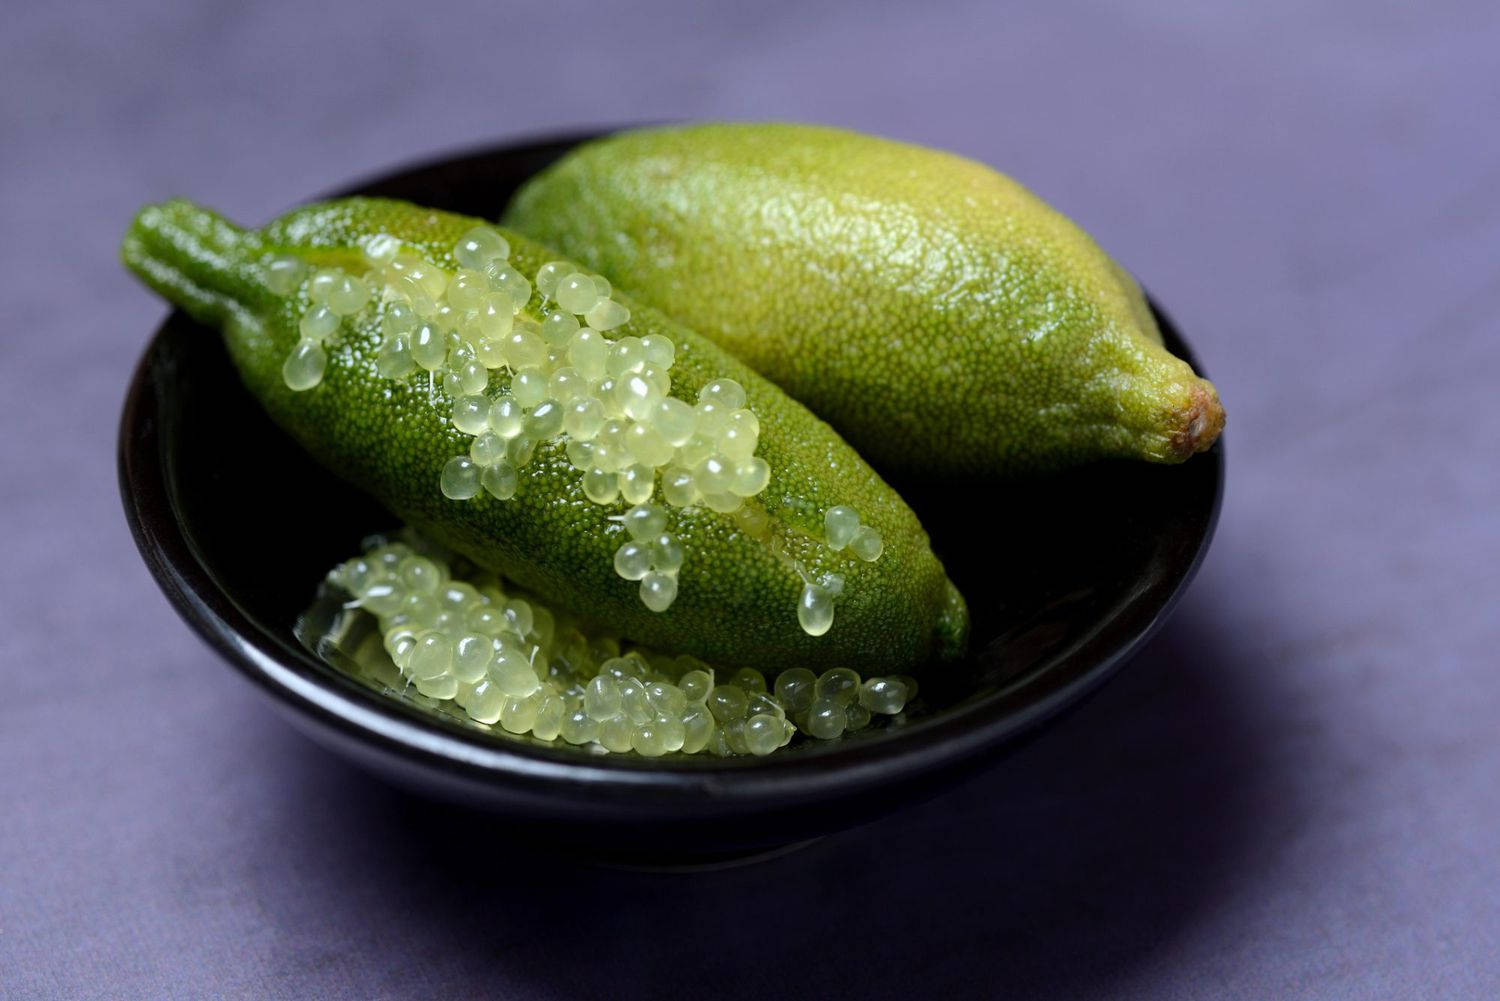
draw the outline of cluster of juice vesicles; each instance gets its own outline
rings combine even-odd
[[[783,669],[769,682],[762,672],[747,668],[723,673],[689,655],[667,655],[622,643],[535,599],[494,575],[477,570],[410,533],[400,540],[374,539],[365,553],[333,568],[327,580],[350,596],[348,606],[375,617],[383,651],[404,684],[428,699],[458,707],[470,722],[512,734],[615,753],[632,752],[652,758],[666,754],[769,755],[799,735],[830,740],[868,726],[876,716],[897,716],[916,693],[916,681],[906,676],[864,678],[848,667],[833,668],[818,674],[802,666]]]

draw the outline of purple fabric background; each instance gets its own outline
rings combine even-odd
[[[1492,3],[1051,4],[769,2],[704,9],[653,1],[626,13],[569,4],[255,5],[172,3],[10,5],[0,41],[0,391],[5,525],[0,740],[0,995],[22,998],[843,997],[1484,998],[1500,995],[1500,467],[1500,8]],[[1086,226],[1166,303],[1210,369],[1230,410],[1228,496],[1216,545],[1172,624],[1100,697],[984,777],[935,801],[758,867],[677,878],[596,871],[541,857],[512,872],[465,833],[464,818],[388,790],[303,741],[177,620],[137,559],[115,497],[113,433],[126,378],[164,308],[116,265],[115,244],[138,203],[182,193],[254,223],[319,189],[455,147],[586,125],[676,117],[785,117],[826,121],[953,149],[1005,168]]]

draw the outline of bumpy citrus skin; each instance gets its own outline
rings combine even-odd
[[[1166,350],[1139,288],[1084,232],[1015,182],[987,167],[950,154],[829,128],[784,124],[714,124],[627,132],[585,145],[523,187],[504,217],[507,224],[561,250],[725,347],[827,419],[880,469],[984,476],[1041,471],[1111,456],[1175,463],[1210,446],[1223,426],[1223,411],[1214,388]]]
[[[687,551],[676,602],[660,614],[643,607],[635,584],[616,575],[612,561],[627,532],[617,519],[629,504],[599,505],[587,499],[559,440],[539,446],[514,497],[449,500],[438,490],[443,465],[470,445],[449,420],[452,402],[421,373],[401,383],[376,373],[381,325],[374,307],[343,321],[342,335],[327,345],[328,362],[319,385],[301,392],[290,390],[281,371],[309,305],[306,288],[280,296],[267,285],[268,264],[291,255],[317,267],[341,267],[357,276],[365,267],[360,242],[373,234],[391,234],[438,265],[453,270],[452,247],[478,220],[386,200],[351,199],[308,206],[255,231],[246,231],[193,204],[176,200],[140,210],[123,243],[122,260],[148,284],[205,324],[220,326],[244,382],[272,417],[322,463],[381,500],[392,512],[460,553],[588,619],[636,641],[734,666],[771,670],[856,664],[869,673],[897,670],[962,650],[968,615],[912,511],[830,427],[726,352],[652,310],[630,304],[632,320],[611,334],[666,335],[677,345],[672,393],[691,401],[704,383],[726,377],[739,381],[762,424],[759,451],[773,469],[770,486],[753,500],[769,515],[766,530],[751,538],[734,518],[698,506],[671,510],[669,528]],[[832,549],[823,541],[823,511],[838,504],[854,505],[885,539],[885,553],[874,563]],[[796,615],[805,575],[840,574],[846,581],[831,630],[817,638],[802,631]],[[512,261],[528,275],[559,255],[509,232]],[[288,482],[285,503],[299,505],[297,484]],[[337,518],[337,511],[307,510],[307,518]],[[535,319],[541,302],[534,294],[525,311]]]

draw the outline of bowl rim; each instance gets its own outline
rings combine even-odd
[[[335,684],[331,668],[308,651],[262,628],[218,583],[198,555],[173,500],[153,374],[168,326],[187,319],[174,309],[158,326],[135,369],[125,397],[118,435],[118,479],[127,521],[147,568],[176,611],[216,651],[281,706],[324,730],[454,778],[552,797],[570,791],[588,799],[779,806],[845,795],[862,788],[935,773],[1012,743],[1097,690],[1153,636],[1174,609],[1200,567],[1216,529],[1224,494],[1225,464],[1223,436],[1208,452],[1189,460],[1215,465],[1211,506],[1188,565],[1142,627],[1105,655],[1078,665],[1078,651],[1032,671],[1025,682],[870,739],[845,742],[807,754],[756,757],[639,759],[632,756],[585,756],[576,751],[498,738],[426,715],[363,686]],[[419,171],[586,139],[595,132],[501,142],[425,159],[343,187],[345,195]],[[1148,294],[1147,298],[1174,352],[1203,373],[1169,317]]]

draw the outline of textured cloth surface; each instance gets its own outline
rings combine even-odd
[[[0,740],[0,996],[106,998],[748,997],[1493,998],[1500,994],[1500,406],[1500,8],[1493,4],[1232,4],[756,3],[697,8],[659,1],[608,9],[560,4],[225,4],[11,5],[0,41],[0,390],[5,525]],[[118,267],[114,248],[134,207],[184,194],[250,223],[359,176],[453,148],[601,123],[708,117],[812,119],[953,149],[1002,167],[1083,224],[1166,304],[1214,377],[1230,413],[1228,494],[1215,547],[1169,627],[1097,698],[990,772],[939,799],[760,866],[678,878],[599,871],[543,859],[516,875],[486,875],[462,816],[391,791],[304,741],[178,621],[136,556],[115,495],[113,437],[125,381],[164,308]]]

